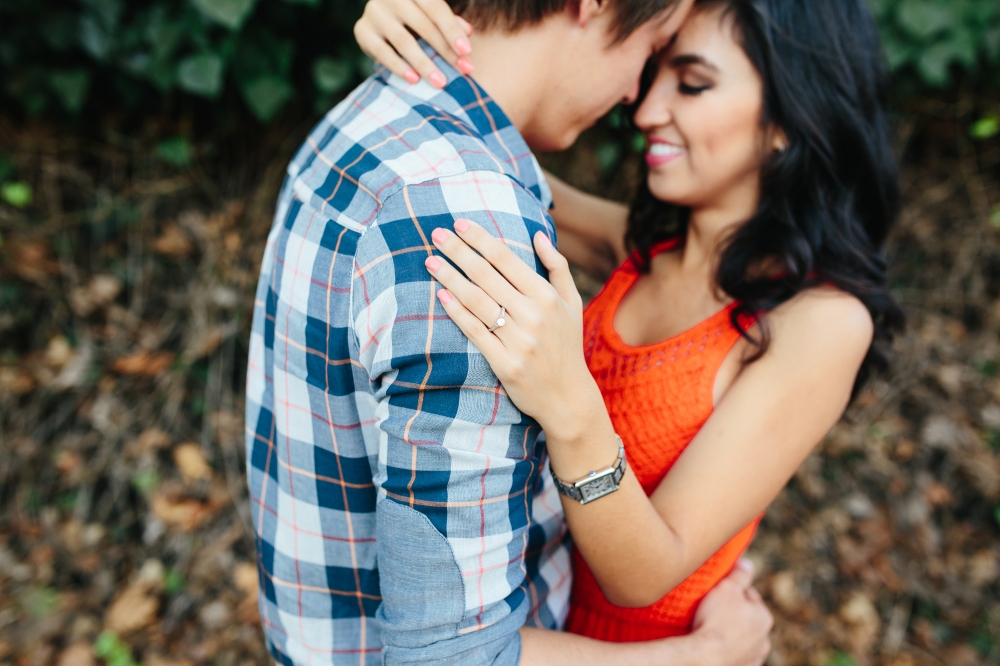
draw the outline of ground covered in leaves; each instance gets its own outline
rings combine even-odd
[[[234,664],[267,664],[256,608],[256,574],[252,521],[244,486],[242,395],[247,336],[257,270],[284,164],[306,127],[205,137],[191,166],[181,169],[157,159],[154,139],[168,130],[155,124],[125,135],[109,126],[99,139],[73,138],[47,126],[20,127],[0,119],[0,157],[8,161],[8,178],[30,185],[31,204],[0,208],[0,664],[40,666]],[[761,588],[778,617],[771,666],[962,665],[1000,663],[1000,212],[1000,140],[971,141],[965,130],[983,109],[968,101],[914,101],[898,118],[907,207],[890,247],[894,289],[910,314],[910,332],[898,343],[895,373],[872,384],[772,507],[752,549]],[[635,160],[608,153],[592,135],[569,156],[550,156],[546,164],[572,182],[624,199],[637,175]]]

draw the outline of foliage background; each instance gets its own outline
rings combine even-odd
[[[316,119],[372,70],[350,36],[362,0],[3,0],[0,4],[0,665],[266,664],[257,617],[253,518],[243,479],[242,391],[253,286],[286,160]],[[895,76],[894,111],[908,205],[889,248],[894,290],[910,314],[910,332],[899,342],[896,372],[869,387],[851,414],[813,455],[769,512],[752,552],[759,565],[759,584],[779,617],[771,666],[1000,664],[1000,109],[1000,5],[993,0],[871,0]],[[565,154],[541,156],[548,169],[589,190],[626,201],[637,183],[642,144],[618,109]],[[579,276],[582,291],[592,294],[599,286]]]

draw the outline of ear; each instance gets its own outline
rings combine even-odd
[[[580,27],[584,28],[593,20],[609,11],[610,0],[578,0],[578,3],[576,20]]]
[[[774,152],[783,153],[788,147],[789,141],[784,130],[780,128],[775,128],[772,132],[772,149]]]

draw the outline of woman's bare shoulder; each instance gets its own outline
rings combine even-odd
[[[804,353],[824,352],[844,359],[864,357],[873,340],[875,328],[871,314],[861,300],[855,296],[830,285],[821,285],[804,291],[772,312],[770,317],[774,344]]]

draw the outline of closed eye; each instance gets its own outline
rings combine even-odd
[[[687,96],[696,96],[710,89],[710,85],[695,87],[682,83],[678,85],[680,93]]]

